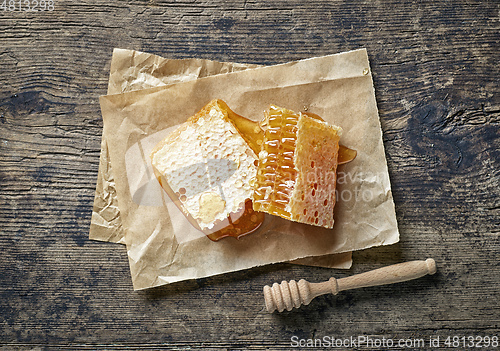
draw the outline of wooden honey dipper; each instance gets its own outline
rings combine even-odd
[[[397,283],[419,278],[428,274],[433,275],[436,271],[436,265],[433,259],[429,258],[424,261],[412,261],[393,265],[377,269],[363,273],[339,279],[331,278],[327,281],[319,283],[310,283],[303,279],[298,281],[292,280],[289,282],[283,281],[281,284],[275,283],[271,287],[266,285],[263,289],[265,300],[266,310],[271,313],[277,309],[280,313],[285,309],[289,311],[302,305],[307,305],[316,297],[324,294],[331,293],[335,295],[341,291],[365,287]]]

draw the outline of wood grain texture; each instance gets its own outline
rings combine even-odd
[[[380,338],[423,338],[456,335],[500,335],[500,165],[499,6],[497,1],[284,1],[155,1],[82,1],[56,0],[53,13],[0,12],[0,315],[0,345],[4,350],[38,348],[43,349],[173,349],[290,350],[291,337],[306,338],[373,336]],[[348,272],[283,264],[187,282],[142,292],[133,292],[124,247],[87,240],[97,173],[102,125],[97,97],[106,93],[110,58],[114,47],[140,50],[174,58],[200,57],[214,60],[272,64],[366,47],[369,53],[401,236],[400,244],[353,253],[354,267]],[[433,256],[438,266],[437,274],[405,283],[343,292],[336,296],[321,296],[299,310],[277,314],[265,313],[261,287],[276,281],[304,278],[312,282],[327,280],[332,275],[339,278],[391,264]]]

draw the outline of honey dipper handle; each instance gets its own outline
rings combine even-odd
[[[374,286],[397,283],[419,278],[428,274],[433,275],[436,271],[436,265],[433,259],[430,258],[424,261],[412,261],[393,265],[377,269],[337,280],[338,291],[342,291],[347,290],[365,287]]]

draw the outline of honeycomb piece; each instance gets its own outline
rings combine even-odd
[[[264,138],[262,150],[259,154],[259,164],[256,178],[254,182],[253,206],[254,210],[270,213],[290,220],[330,228],[334,227],[333,210],[335,203],[336,174],[341,128],[329,125],[325,122],[313,117],[271,105],[264,119],[261,124],[264,130]]]
[[[253,190],[249,183],[256,174],[257,157],[228,116],[233,113],[222,100],[213,100],[158,144],[153,150],[150,156],[155,175],[164,189],[194,227],[206,234],[210,239],[215,241],[227,236],[239,237],[257,229],[264,220],[264,215],[253,210],[251,200]]]

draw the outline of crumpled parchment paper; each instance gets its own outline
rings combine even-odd
[[[125,238],[133,281],[135,289],[142,289],[186,279],[199,278],[271,263],[296,260],[300,258],[345,253],[370,247],[395,243],[399,238],[370,69],[366,50],[362,49],[350,52],[198,79],[180,83],[101,97],[100,101],[104,122],[103,139],[106,143],[108,152],[103,157],[111,167],[112,177],[102,181],[103,188],[112,187],[116,190],[115,215],[103,220],[100,224],[117,219],[121,220],[121,228],[116,236],[110,236],[106,240]],[[190,226],[182,223],[182,214],[176,213],[152,175],[148,155],[149,151],[164,135],[197,111],[213,98],[222,98],[238,114],[257,120],[261,118],[264,110],[272,103],[298,111],[308,110],[343,128],[342,144],[358,150],[358,157],[352,162],[338,168],[338,200],[335,210],[335,227],[331,230],[290,222],[274,216],[267,216],[263,226],[257,232],[237,240],[229,238],[213,243]]]
[[[152,54],[133,50],[119,49],[114,49],[110,67],[110,74],[107,94],[109,95],[144,89],[193,80],[218,74],[224,74],[259,67],[258,65],[214,61],[194,58],[190,59],[168,59]],[[103,136],[102,140],[98,175],[89,235],[89,239],[94,240],[125,244],[125,235],[118,206],[118,201],[113,174],[110,163],[107,142]],[[296,260],[292,263],[323,267],[345,269],[350,268],[352,261],[352,256],[350,252],[312,257]]]

